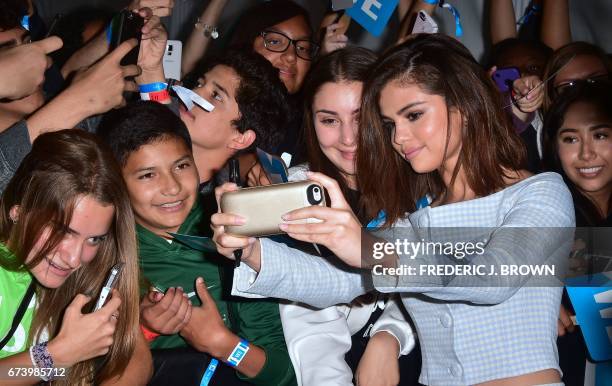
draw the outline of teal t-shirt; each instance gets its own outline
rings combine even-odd
[[[9,331],[18,308],[29,286],[32,281],[32,277],[28,271],[9,271],[0,264],[0,340],[4,338]],[[29,332],[33,316],[36,306],[35,296],[30,303],[20,323],[14,333],[13,336],[0,351],[0,358],[4,358],[25,351],[28,347],[27,345]],[[8,250],[4,244],[0,243],[0,261],[5,261],[14,260],[15,257],[12,252]]]

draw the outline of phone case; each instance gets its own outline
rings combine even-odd
[[[144,24],[144,19],[139,15],[128,10],[122,10],[112,21],[112,36],[110,46],[111,50],[115,48],[125,41],[134,38],[138,39],[138,45],[123,57],[120,64],[123,66],[128,65],[137,64],[141,37],[141,31]]]
[[[520,71],[515,67],[499,68],[493,73],[492,78],[497,86],[498,89],[503,93],[510,91],[513,81],[520,78]]]
[[[283,221],[281,216],[289,211],[313,205],[325,206],[325,196],[323,188],[317,183],[310,181],[301,181],[289,183],[241,189],[237,191],[225,193],[221,198],[220,206],[223,213],[237,214],[246,219],[246,224],[239,226],[225,226],[226,233],[243,236],[263,236],[283,233],[278,226]],[[308,219],[293,222],[300,223],[318,222],[317,219]]]
[[[181,68],[182,46],[182,42],[178,40],[168,40],[163,60],[164,75],[166,79],[172,79],[181,80]]]

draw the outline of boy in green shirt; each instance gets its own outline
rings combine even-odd
[[[214,197],[203,198],[198,192],[199,178],[193,158],[189,133],[180,119],[164,106],[153,102],[139,102],[111,113],[104,119],[98,132],[110,146],[121,166],[136,219],[141,269],[148,284],[157,289],[146,294],[141,303],[141,322],[145,328],[159,334],[151,343],[154,357],[157,349],[190,347],[235,366],[240,378],[251,384],[262,385],[294,385],[296,381],[284,339],[277,302],[268,300],[250,300],[230,297],[227,290],[231,285],[232,277],[225,277],[226,271],[231,275],[231,263],[214,253],[200,252],[172,239],[169,232],[200,236],[210,234],[209,218],[213,208],[205,210],[205,206],[215,205]],[[227,359],[244,348],[244,340],[248,341],[246,354],[238,362]]]

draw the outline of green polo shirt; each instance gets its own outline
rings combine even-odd
[[[169,242],[137,224],[140,266],[147,284],[156,286],[164,290],[170,287],[182,287],[186,293],[195,292],[195,279],[200,276],[204,278],[210,294],[214,300],[226,326],[236,334],[263,349],[266,354],[266,362],[258,375],[252,378],[247,378],[239,374],[240,378],[257,385],[297,385],[295,375],[285,342],[279,312],[278,301],[263,299],[254,300],[232,297],[230,293],[233,270],[231,262],[218,255],[195,250],[177,241]],[[199,198],[184,222],[179,229],[178,233],[198,236],[210,234],[210,214],[203,209],[202,200],[214,200],[214,196],[209,195]],[[159,336],[151,344],[151,349],[185,347],[189,344],[178,334],[167,336]],[[195,307],[201,305],[198,296],[194,296],[190,299]]]

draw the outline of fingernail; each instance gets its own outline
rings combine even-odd
[[[243,217],[236,216],[235,221],[236,224],[242,225],[246,224],[246,219],[242,218]]]
[[[256,238],[252,237],[251,236],[248,240],[249,244],[254,244],[256,242]]]
[[[279,228],[284,231],[287,230],[288,226],[288,225],[284,223],[280,223],[282,224],[279,224]]]
[[[200,277],[199,276],[196,280],[196,283],[199,284],[203,284],[203,279]]]
[[[286,213],[282,215],[281,218],[286,221],[289,220],[290,220],[290,215],[287,213]]]

